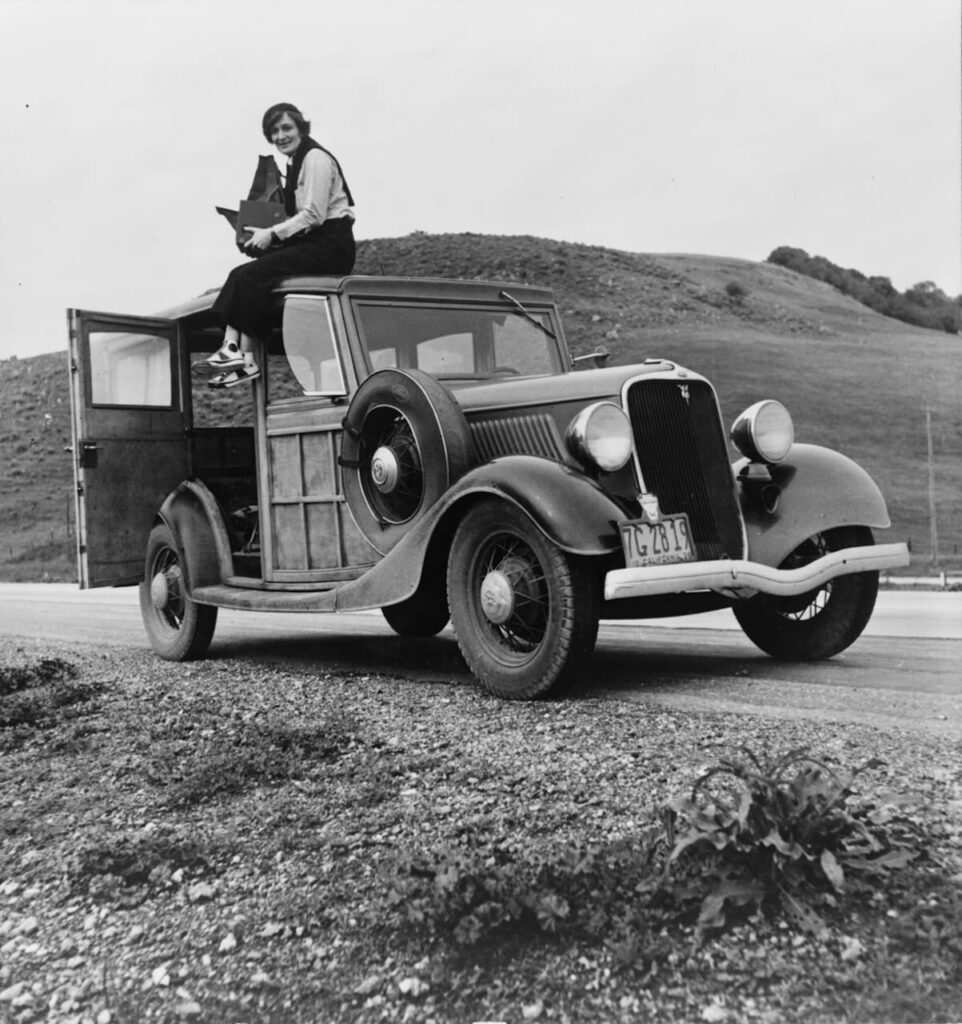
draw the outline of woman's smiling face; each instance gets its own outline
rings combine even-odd
[[[271,129],[271,141],[282,155],[289,158],[295,153],[302,139],[301,132],[289,114],[284,113],[275,123]]]

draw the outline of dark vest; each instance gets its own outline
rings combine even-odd
[[[296,186],[302,164],[307,153],[311,149],[319,149],[330,157],[341,177],[348,202],[351,206],[355,205],[349,186],[339,163],[335,156],[309,136],[305,136],[290,163],[286,181],[283,192],[285,209],[288,216],[294,216],[297,212],[295,196]]]

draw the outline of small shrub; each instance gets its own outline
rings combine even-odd
[[[746,287],[739,282],[735,281],[729,281],[725,287],[725,294],[732,303],[736,305],[742,305],[749,294]]]
[[[690,889],[702,898],[697,926],[699,936],[725,925],[727,913],[778,905],[799,928],[820,935],[826,927],[815,906],[836,903],[835,894],[864,886],[863,876],[881,876],[908,863],[917,854],[906,845],[892,839],[891,816],[868,803],[854,801],[853,781],[861,773],[885,763],[875,758],[850,772],[837,772],[799,748],[764,766],[751,751],[744,751],[745,760],[723,759],[695,781],[691,794],[672,803],[666,820],[671,851],[668,870],[680,871]]]

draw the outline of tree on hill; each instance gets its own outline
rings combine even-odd
[[[822,256],[811,256],[802,249],[782,245],[771,252],[767,261],[832,285],[840,291],[882,314],[918,326],[958,334],[962,326],[962,296],[952,299],[930,281],[920,282],[902,293],[895,289],[889,278],[877,276],[867,277],[855,268],[843,269]]]

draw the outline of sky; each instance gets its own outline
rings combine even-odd
[[[763,260],[778,246],[789,245],[891,281],[900,290],[930,279],[951,296],[962,294],[962,35],[959,0],[411,0],[295,0],[253,4],[244,0],[0,0],[0,34],[7,41],[0,69],[0,310],[0,359],[64,350],[66,307],[150,315],[219,284],[239,257],[229,227],[213,210],[247,196],[258,154],[272,152],[260,131],[261,113],[276,101],[293,102],[313,122],[312,135],[340,158],[355,197],[357,239],[403,236],[414,231],[529,235],[645,253],[685,252]]]

